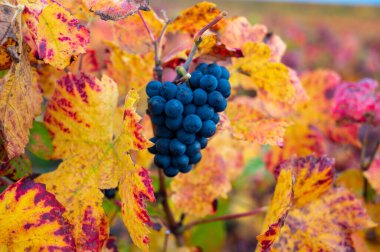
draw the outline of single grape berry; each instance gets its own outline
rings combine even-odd
[[[161,96],[165,98],[167,100],[174,99],[176,96],[177,90],[177,86],[174,84],[170,82],[164,82],[160,91]]]
[[[217,91],[213,91],[208,94],[208,104],[214,108],[220,106],[220,105],[225,99],[221,93]]]
[[[148,83],[146,87],[146,92],[149,97],[159,96],[161,91],[162,85],[159,81],[152,81]]]
[[[159,115],[163,113],[165,107],[166,101],[163,97],[159,96],[155,96],[151,98],[150,98],[148,102],[148,106],[149,112],[153,115]]]
[[[193,96],[193,103],[198,106],[200,106],[206,104],[207,100],[207,92],[204,90],[199,88],[195,90],[194,89]]]
[[[152,154],[157,154],[158,152],[156,148],[156,145],[152,145],[154,146],[148,148],[148,151]],[[156,143],[156,141],[159,139],[155,137],[154,137],[150,139],[151,142]]]
[[[203,149],[207,147],[207,145],[208,141],[206,137],[201,137],[197,138],[197,140],[200,144],[202,150]]]
[[[216,89],[218,85],[218,81],[216,77],[212,75],[205,75],[201,78],[200,83],[200,87],[208,92],[210,92]]]
[[[108,199],[112,199],[115,198],[117,192],[117,188],[113,188],[111,189],[106,189],[104,190],[104,194]]]
[[[153,124],[160,126],[160,125],[164,125],[165,123],[165,116],[163,115],[151,115],[150,117]]]
[[[186,147],[186,155],[188,155],[190,157],[196,155],[199,151],[200,153],[201,147],[201,146],[199,142],[197,141],[193,141],[195,142],[191,144]]]
[[[183,105],[179,100],[174,99],[170,100],[165,104],[165,106],[164,111],[165,109],[165,114],[169,117],[176,117],[180,116],[183,112]]]
[[[169,153],[169,148],[170,142],[171,140],[167,138],[161,138],[157,140],[155,144],[156,146],[157,151],[161,154],[168,155]]]
[[[157,126],[154,133],[155,133],[155,136],[161,138],[172,138],[174,135],[174,133],[165,126]]]
[[[170,156],[166,155],[158,154],[156,154],[154,158],[154,162],[159,168],[163,168],[164,169],[170,166],[171,160]]]
[[[217,114],[219,113],[214,113],[214,115],[212,119],[212,120],[215,124],[219,123],[220,119],[219,115]]]
[[[200,84],[200,80],[203,75],[204,74],[200,71],[195,71],[191,73],[191,78],[189,79],[189,83],[192,89],[194,89],[199,88]]]
[[[196,137],[195,134],[190,133],[184,130],[185,129],[181,129],[177,131],[177,136],[178,140],[182,142],[183,144],[188,145],[194,142]]]
[[[230,96],[231,92],[231,87],[229,81],[225,79],[219,79],[218,81],[218,85],[216,89],[218,91],[226,98],[228,98]]]
[[[214,135],[216,131],[216,127],[215,123],[211,120],[208,120],[203,122],[201,130],[199,133],[204,137],[210,137]]]
[[[183,103],[185,105],[190,103],[193,99],[193,91],[185,84],[181,84],[183,85],[178,86],[177,90],[176,99]]]
[[[201,160],[202,156],[201,152],[198,152],[196,155],[189,157],[189,164],[195,164],[199,162]]]
[[[183,126],[184,130],[190,133],[195,133],[199,131],[201,129],[202,125],[202,121],[200,117],[196,115],[192,114],[185,117],[183,121]]]
[[[220,103],[215,106],[214,107],[215,112],[221,112],[225,110],[227,106],[227,102],[225,98],[223,97],[222,101]]]
[[[204,72],[206,69],[208,65],[209,64],[204,63],[200,63],[196,68],[196,71],[200,71],[200,72],[204,73]]]
[[[197,109],[196,105],[192,104],[194,103],[189,103],[191,104],[188,104],[184,106],[184,110],[183,114],[184,116],[194,114],[196,113],[196,109]]]
[[[183,119],[182,115],[177,117],[167,117],[165,120],[165,124],[168,129],[173,130],[177,130],[182,127]]]
[[[197,110],[196,114],[202,119],[202,121],[208,120],[212,119],[212,118],[214,114],[214,110],[210,105],[206,104],[205,105],[198,107]]]
[[[179,170],[173,167],[169,167],[165,169],[164,170],[164,174],[168,177],[175,177],[179,172]]]
[[[220,78],[222,74],[222,70],[217,64],[213,63],[213,64],[208,65],[205,70],[205,74],[207,74],[215,76],[215,78],[219,79]]]
[[[228,80],[230,78],[230,74],[228,70],[223,66],[220,66],[222,73],[220,78]]]
[[[182,173],[188,173],[190,170],[191,172],[192,166],[193,165],[189,165],[185,168],[181,169],[178,170]]]
[[[180,169],[185,169],[189,164],[189,157],[187,155],[183,155],[181,156],[173,157],[172,162],[172,164],[175,168]]]
[[[170,148],[170,153],[174,156],[179,156],[184,154],[186,150],[186,145],[181,142],[177,139],[172,139],[170,143],[169,150]]]

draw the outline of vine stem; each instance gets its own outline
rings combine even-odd
[[[143,23],[145,28],[147,31],[150,38],[153,44],[154,43],[155,43],[156,40],[153,33],[145,20],[140,10],[138,10],[138,14]]]
[[[185,225],[181,228],[181,232],[185,231],[195,226],[202,224],[210,223],[219,221],[223,221],[241,218],[244,217],[254,216],[254,215],[265,212],[269,209],[268,208],[267,206],[264,206],[251,211],[237,214],[232,214],[220,216],[212,218],[203,219],[191,222]]]
[[[187,72],[193,59],[195,55],[199,45],[201,43],[202,39],[202,35],[209,29],[216,24],[226,16],[227,16],[227,12],[225,11],[223,11],[209,23],[197,32],[194,36],[194,44],[188,56],[186,60],[183,67]]]

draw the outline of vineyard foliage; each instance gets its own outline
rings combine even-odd
[[[147,1],[76,0],[72,1],[50,0],[0,0],[0,126],[1,147],[0,152],[0,251],[152,251],[217,251],[232,238],[223,226],[215,226],[219,220],[230,220],[256,239],[248,248],[259,251],[378,251],[380,247],[379,213],[380,209],[380,156],[377,151],[380,140],[380,97],[377,80],[371,79],[345,81],[333,70],[318,69],[300,74],[282,62],[287,44],[263,24],[251,24],[246,17],[230,17],[214,3],[201,2],[179,13],[177,17],[169,19],[164,11],[154,11]],[[152,79],[188,84],[190,75],[200,63],[216,63],[227,68],[230,74],[231,93],[226,110],[220,113],[215,136],[211,137],[199,163],[188,173],[165,179],[162,170],[156,167],[148,150],[154,143],[150,141],[154,134],[148,111],[147,85]],[[215,241],[204,241],[209,232],[215,232]],[[236,218],[254,216],[254,223]],[[253,202],[242,207],[237,199]],[[208,230],[200,225],[211,222]]]

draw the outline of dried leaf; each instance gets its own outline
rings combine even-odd
[[[111,0],[86,0],[87,4],[91,11],[92,11],[97,15],[99,15],[101,19],[106,20],[118,20],[123,19],[135,13],[140,9],[144,9],[148,8],[149,2],[148,0],[121,0],[117,1]]]
[[[50,251],[54,250],[71,251],[75,251],[75,245],[70,224],[67,221],[62,215],[65,211],[64,207],[57,201],[53,194],[47,192],[44,185],[28,179],[22,179],[5,190],[0,196],[0,251]]]

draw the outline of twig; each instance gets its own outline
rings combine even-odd
[[[142,21],[147,31],[152,42],[152,43],[156,43],[154,42],[156,41],[154,35],[146,22],[140,10],[138,10],[138,14],[140,17],[140,18]]]
[[[184,67],[187,72],[189,68],[193,58],[195,55],[199,45],[201,43],[202,39],[202,35],[209,29],[217,23],[226,16],[227,16],[227,12],[225,11],[223,11],[209,23],[197,32],[194,36],[194,44],[189,54],[183,67]]]
[[[4,183],[2,184],[4,184],[8,186],[14,185],[13,184],[14,182],[8,178],[4,176],[0,176],[0,181]]]
[[[164,243],[163,248],[163,252],[166,252],[167,250],[169,236],[171,232],[169,231],[171,230],[166,230],[165,233]]]
[[[204,219],[188,223],[189,224],[185,225],[181,228],[181,232],[182,232],[191,228],[197,225],[209,223],[213,222],[222,221],[228,220],[241,218],[244,217],[252,216],[257,214],[262,213],[267,211],[268,207],[265,206],[248,212],[237,214],[233,214],[215,217],[213,218]]]

